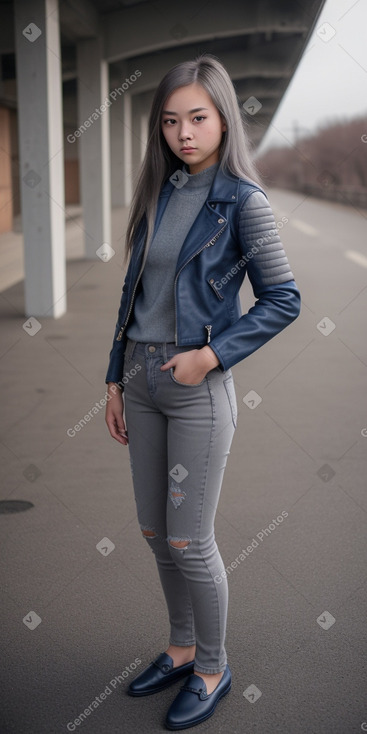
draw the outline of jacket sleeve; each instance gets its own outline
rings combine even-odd
[[[216,354],[224,370],[228,369],[258,349],[298,317],[300,310],[301,297],[276,227],[274,216],[266,196],[263,192],[256,190],[248,196],[240,210],[237,231],[242,258],[247,262],[247,272],[256,300],[254,306],[233,324],[211,340],[210,346]]]
[[[115,328],[112,346],[109,355],[109,362],[107,372],[105,379],[105,383],[112,382],[118,383],[123,392],[123,383],[121,382],[123,375],[124,353],[125,353],[126,341],[124,337],[121,341],[117,341],[116,338],[120,329],[120,325],[122,321],[123,315],[126,309],[127,291],[127,279],[126,277],[122,289],[121,298]]]
[[[121,340],[117,341],[117,337],[122,323],[126,314],[129,298],[129,284],[131,283],[133,270],[133,254],[130,258],[123,285],[114,334],[112,346],[109,355],[109,362],[107,372],[105,379],[105,383],[112,382],[118,383],[122,391],[124,390],[122,380],[124,376],[123,372],[126,343],[126,336],[124,333]],[[138,241],[144,234],[144,229],[146,226],[146,216],[144,214],[139,224],[135,236]]]

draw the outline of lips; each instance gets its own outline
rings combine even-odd
[[[179,150],[182,152],[196,150],[196,148],[190,147],[184,147]]]

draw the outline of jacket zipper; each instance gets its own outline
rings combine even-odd
[[[207,329],[207,343],[211,342],[210,341],[210,337],[212,328],[212,325],[205,325],[205,329]]]
[[[176,275],[174,283],[174,291],[175,313],[175,344],[177,347],[177,312],[176,291],[176,286],[178,277],[181,272],[186,265],[205,248],[213,245],[217,239],[224,230],[226,226],[227,222],[226,223],[213,238],[189,258],[189,260],[184,263]],[[208,340],[210,340],[210,330],[208,333]]]
[[[133,303],[136,290],[141,276],[144,268],[145,263],[144,263],[140,270],[140,271],[137,277],[131,298],[128,312],[127,316],[123,325],[120,329],[118,334],[116,338],[117,341],[121,341],[124,329],[125,329],[132,310]],[[144,261],[144,252],[143,254],[143,263]]]
[[[226,223],[213,238],[195,253],[191,256],[187,262],[183,264],[175,278],[174,285],[175,316],[175,343],[177,347],[177,315],[176,292],[176,284],[178,276],[184,267],[198,254],[207,247],[212,246],[223,231],[227,223]],[[132,308],[136,290],[143,270],[143,266],[139,273],[136,281],[134,287],[130,302],[128,311],[127,316],[124,323],[120,329],[116,338],[116,341],[121,341],[124,329],[125,329],[132,310]],[[209,341],[210,339],[210,331],[208,334]]]
[[[219,292],[215,286],[215,282],[214,278],[210,278],[209,283],[215,294],[220,301],[224,300],[224,298],[220,292],[219,294]]]

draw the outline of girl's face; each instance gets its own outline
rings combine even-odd
[[[194,174],[210,166],[219,160],[219,146],[221,142],[222,132],[226,129],[226,125],[208,93],[198,82],[178,88],[166,99],[162,115],[162,132],[169,147],[176,156],[186,163],[190,174]]]

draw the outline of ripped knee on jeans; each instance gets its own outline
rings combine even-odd
[[[157,536],[157,534],[153,529],[149,528],[141,528],[143,536],[147,538],[153,538]]]
[[[187,549],[192,541],[191,538],[187,537],[182,539],[170,536],[169,535],[168,540],[170,546],[179,549]]]

